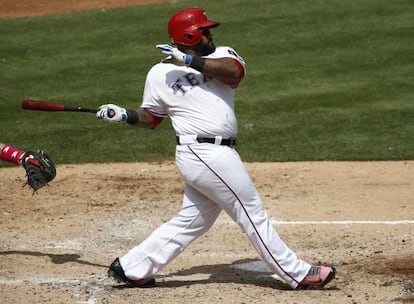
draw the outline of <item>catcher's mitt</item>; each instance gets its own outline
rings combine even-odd
[[[28,184],[35,191],[42,187],[55,178],[56,174],[56,169],[54,163],[48,155],[39,149],[37,152],[29,151],[25,153],[22,159],[22,164],[26,171],[27,175],[27,181],[25,185]]]

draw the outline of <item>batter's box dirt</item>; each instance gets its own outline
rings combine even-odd
[[[408,278],[414,278],[414,259],[412,255],[405,256],[379,256],[372,258],[368,261],[366,261],[367,265],[364,266],[368,273],[378,274],[393,275],[400,275],[405,276]]]

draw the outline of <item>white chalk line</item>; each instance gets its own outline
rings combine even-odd
[[[285,221],[271,220],[271,223],[275,225],[399,225],[414,224],[414,220],[404,220],[386,221],[364,220],[354,220],[332,221]]]
[[[409,225],[414,224],[414,220],[387,220],[383,221],[371,220],[348,220],[326,221],[287,221],[270,219],[270,223],[273,225]],[[226,220],[224,221],[219,221],[216,223],[223,225],[230,225],[236,223],[230,220]]]

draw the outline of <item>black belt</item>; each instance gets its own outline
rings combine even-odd
[[[231,146],[235,146],[237,142],[237,139],[235,138],[228,138],[224,139],[221,139],[221,143],[220,141],[219,145]],[[216,138],[212,137],[197,137],[196,140],[199,143],[205,143],[216,144]],[[177,145],[180,145],[180,140],[179,136],[176,136],[176,139]]]

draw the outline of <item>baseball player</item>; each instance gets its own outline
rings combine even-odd
[[[33,190],[35,192],[42,187],[55,178],[56,174],[56,169],[54,164],[50,157],[47,154],[40,150],[36,152],[30,151],[25,152],[13,146],[4,143],[0,143],[0,159],[6,162],[17,164],[23,166],[26,172],[27,178],[27,183]]]
[[[110,122],[126,122],[138,128],[155,128],[169,115],[176,134],[176,165],[185,182],[185,190],[181,209],[176,217],[159,227],[139,245],[133,248],[123,256],[115,259],[109,268],[108,275],[133,287],[151,287],[155,285],[154,276],[196,239],[209,229],[223,210],[243,229],[253,246],[271,270],[285,281],[292,288],[322,287],[334,278],[336,271],[334,267],[311,265],[297,257],[295,253],[282,241],[270,222],[258,193],[246,169],[235,148],[238,128],[234,110],[234,94],[246,73],[244,61],[233,48],[226,46],[215,47],[210,29],[219,26],[219,22],[208,19],[205,11],[199,8],[189,8],[178,12],[171,17],[168,24],[168,31],[171,42],[175,47],[165,44],[155,46],[168,56],[162,62],[153,66],[147,74],[141,106],[136,110],[126,109],[114,104],[103,104],[97,113],[97,119]]]

